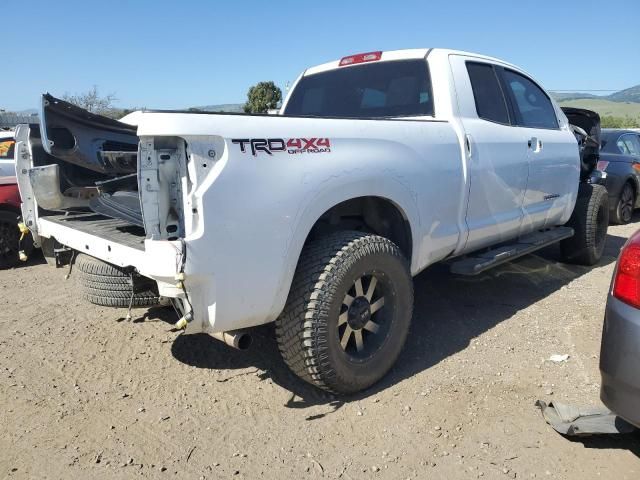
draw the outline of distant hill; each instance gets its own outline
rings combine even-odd
[[[27,110],[23,110],[19,111],[13,113],[15,113],[19,115],[36,115],[40,112],[36,109],[25,109]]]
[[[551,92],[551,94],[561,106],[583,108],[596,111],[602,118],[603,122],[603,126],[632,127],[640,126],[640,84],[608,95],[597,96],[588,93],[574,92]]]
[[[577,92],[551,92],[551,94],[556,101],[561,102],[573,100],[592,99],[600,99],[615,102],[627,102],[640,103],[640,84],[608,95],[599,96],[587,93]]]
[[[552,97],[559,102],[571,100],[582,99],[595,98],[599,98],[595,95],[586,93],[576,92],[550,92]]]
[[[219,112],[240,113],[244,113],[243,106],[245,104],[220,104],[218,105],[211,105],[192,107],[191,108],[196,110],[210,112]]]
[[[618,102],[600,98],[590,98],[586,99],[576,99],[558,102],[561,107],[572,107],[583,108],[596,111],[602,117],[615,117],[615,119],[603,119],[604,126],[609,126],[634,127],[640,125],[640,103],[630,102]]]
[[[608,100],[619,102],[631,102],[640,103],[640,85],[636,85],[636,86],[619,91],[612,94],[607,97]]]

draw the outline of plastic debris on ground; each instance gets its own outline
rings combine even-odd
[[[550,361],[557,363],[565,362],[569,359],[569,355],[567,354],[559,355],[561,354],[554,354],[549,358],[549,362]]]
[[[625,434],[635,432],[635,427],[613,413],[604,406],[600,406],[578,407],[557,402],[551,402],[548,404],[538,399],[536,406],[540,407],[545,420],[550,425],[559,433],[568,436],[585,436],[603,434]]]

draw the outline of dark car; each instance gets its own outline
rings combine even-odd
[[[627,242],[621,251],[616,268],[606,306],[600,357],[600,369],[602,378],[601,399],[610,410],[630,423],[640,428],[640,229]]]
[[[621,129],[602,129],[600,158],[598,169],[607,172],[606,185],[609,194],[610,218],[611,223],[625,224],[631,221],[634,209],[640,207],[640,132]]]

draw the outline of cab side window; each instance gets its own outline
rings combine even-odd
[[[512,70],[504,69],[502,75],[514,105],[518,125],[526,127],[535,128],[558,129],[559,126],[555,111],[550,99],[541,88],[528,78]]]
[[[467,62],[466,67],[470,79],[478,117],[490,121],[509,125],[510,121],[506,102],[497,76],[493,66],[485,63]]]

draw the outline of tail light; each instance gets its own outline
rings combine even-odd
[[[375,52],[363,53],[341,58],[338,66],[344,66],[380,60],[382,53],[380,50]]]
[[[601,160],[597,162],[597,170],[604,171],[606,171],[606,169],[610,162]]]
[[[623,248],[619,258],[614,280],[613,295],[616,298],[634,307],[640,308],[640,231],[636,231]]]

